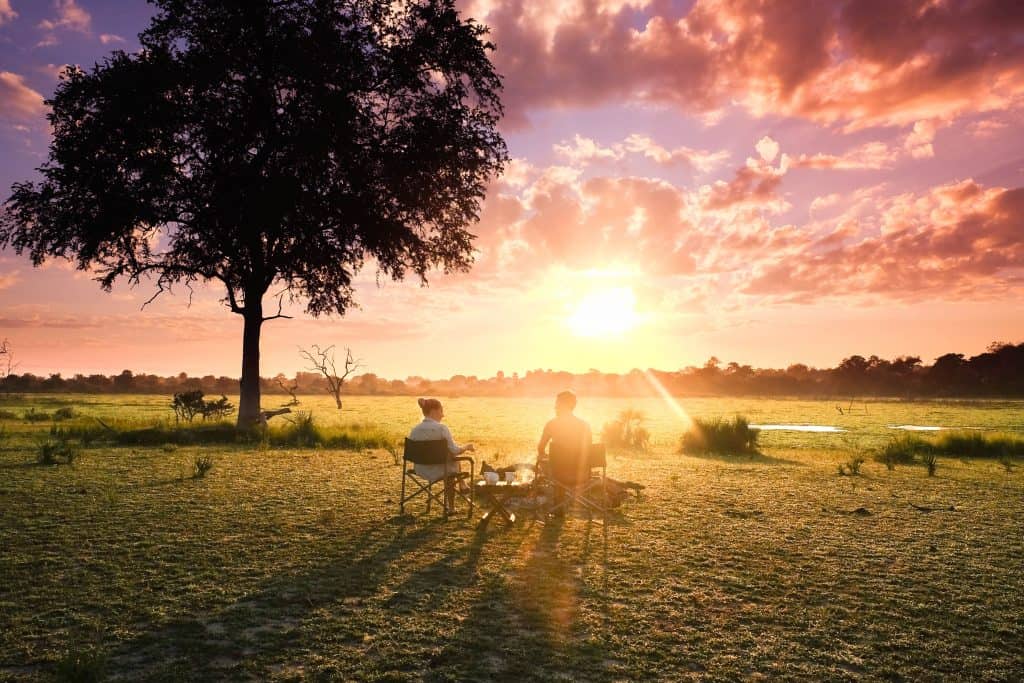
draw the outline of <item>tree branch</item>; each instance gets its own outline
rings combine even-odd
[[[278,296],[278,311],[275,315],[267,317],[263,317],[262,320],[264,322],[280,318],[287,319],[292,319],[292,316],[282,314],[283,298],[284,294],[283,293]]]

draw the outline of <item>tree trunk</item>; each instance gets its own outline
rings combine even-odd
[[[239,407],[237,426],[241,428],[252,428],[260,422],[260,404],[261,400],[260,383],[260,335],[263,322],[262,294],[246,292],[243,316],[244,322],[242,364]]]

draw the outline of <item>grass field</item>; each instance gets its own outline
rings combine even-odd
[[[837,466],[886,443],[899,423],[1022,432],[1023,404],[982,402],[868,402],[866,414],[839,415],[834,402],[704,399],[680,403],[693,416],[746,414],[755,423],[831,424],[848,431],[834,434],[764,432],[759,457],[699,457],[675,454],[684,420],[662,401],[584,400],[579,411],[597,428],[626,406],[644,410],[653,443],[649,453],[611,453],[609,475],[647,484],[642,496],[617,511],[607,528],[576,515],[558,523],[478,526],[467,521],[396,515],[400,470],[384,450],[284,449],[253,445],[117,447],[102,441],[84,449],[72,465],[37,466],[36,453],[52,422],[26,422],[24,411],[52,412],[70,404],[80,416],[60,423],[116,422],[123,429],[169,418],[167,397],[30,396],[0,402],[0,546],[0,680],[48,680],[78,659],[86,671],[102,671],[112,680],[775,680],[1019,680],[1024,674],[1024,466],[1008,470],[997,461],[942,458],[935,478],[916,465],[893,470],[867,459],[859,476],[837,476]],[[444,402],[456,440],[478,443],[477,460],[526,461],[552,402],[532,399],[454,399]],[[324,398],[302,400],[326,428],[373,424],[398,439],[418,420],[414,399],[352,397],[340,416]],[[194,460],[212,456],[214,467],[204,478],[191,478]]]

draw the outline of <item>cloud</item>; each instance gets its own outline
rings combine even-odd
[[[651,137],[634,132],[621,142],[605,147],[593,140],[576,134],[571,142],[565,142],[552,146],[555,153],[577,165],[585,165],[595,162],[609,162],[620,161],[630,154],[637,154],[662,166],[681,166],[701,172],[708,172],[729,157],[726,151],[713,152],[681,146],[670,150],[656,143]]]
[[[934,156],[933,143],[937,129],[937,124],[933,121],[926,120],[915,122],[912,130],[905,140],[904,146],[913,158],[930,158]]]
[[[708,172],[729,158],[729,153],[725,151],[712,152],[704,150],[697,150],[684,146],[669,150],[659,145],[647,136],[634,133],[627,137],[623,144],[627,151],[641,154],[659,164],[665,166],[680,165],[692,168],[701,172]]]
[[[1024,26],[1024,4],[1000,1],[866,0],[806,3],[796,12],[790,0],[698,0],[693,5],[645,0],[614,2],[591,0],[467,0],[466,12],[492,27],[498,70],[506,76],[506,98],[511,124],[524,123],[531,108],[585,106],[627,100],[671,105],[695,114],[715,114],[734,101],[756,115],[777,114],[798,116],[825,123],[839,123],[849,130],[878,125],[910,125],[926,119],[952,119],[964,113],[1002,110],[1017,105],[1024,96],[1024,43],[1018,38]]]
[[[17,283],[20,279],[20,274],[18,270],[6,273],[0,274],[0,290],[6,289]]]
[[[0,101],[3,105],[0,109],[0,120],[11,122],[31,121],[42,117],[45,113],[44,99],[42,95],[28,86],[25,82],[23,77],[12,72],[0,71]]]
[[[91,30],[91,16],[88,11],[77,4],[76,0],[55,0],[56,17],[52,19],[47,19],[40,22],[38,27],[46,31],[53,31],[57,29],[63,29],[86,33]]]
[[[46,47],[60,44],[56,34],[56,30],[68,30],[91,35],[91,14],[77,3],[76,0],[54,0],[54,6],[56,13],[55,18],[42,20],[37,26],[45,32],[41,40],[37,43],[35,47]]]
[[[764,136],[756,143],[755,148],[759,154],[763,161],[770,164],[778,154],[780,147],[778,142],[769,136]]]
[[[18,17],[18,13],[14,11],[10,3],[10,0],[0,0],[0,26],[1,26],[12,21]]]
[[[125,39],[119,35],[113,34],[104,33],[99,35],[100,42],[104,45],[115,43],[124,43]]]
[[[1009,127],[1009,124],[1003,121],[995,119],[985,119],[971,123],[968,127],[968,131],[972,136],[980,138],[985,138],[994,136],[1001,131]]]
[[[934,300],[972,300],[989,296],[1000,296],[1018,290],[1024,282],[1019,275],[1024,267],[1024,236],[1018,228],[1024,219],[1024,189],[984,188],[972,180],[938,186],[920,194],[909,193],[884,200],[875,229],[871,224],[845,223],[825,235],[807,235],[805,239],[758,265],[743,292],[784,301],[799,301],[859,295],[907,301]]]
[[[814,154],[802,154],[792,159],[791,166],[796,168],[847,170],[876,170],[890,167],[903,156],[903,150],[892,147],[884,143],[876,141],[866,143],[838,155],[818,153]]]
[[[554,151],[561,156],[576,164],[583,164],[593,161],[612,161],[622,159],[624,154],[621,148],[610,148],[602,147],[593,140],[576,134],[572,143],[564,142],[553,146]]]

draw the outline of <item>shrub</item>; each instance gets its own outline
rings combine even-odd
[[[229,444],[247,441],[247,434],[236,429],[235,425],[228,423],[212,423],[208,424],[176,428],[165,425],[156,425],[148,428],[120,431],[114,437],[117,443],[121,445],[144,446],[156,446],[163,447],[169,444]]]
[[[750,428],[748,419],[742,416],[737,416],[732,420],[695,418],[690,428],[681,438],[680,446],[683,453],[753,454],[757,454],[757,442],[759,430]]]
[[[66,463],[70,465],[79,456],[80,452],[77,447],[65,440],[46,440],[39,444],[37,452],[37,462],[42,465],[54,465],[58,463],[58,458],[63,458]]]
[[[204,394],[200,389],[190,391],[175,393],[171,406],[177,422],[192,422],[196,416],[201,416],[204,421],[211,419],[222,419],[226,417],[235,409],[225,395],[215,401],[208,401],[204,399]]]
[[[885,463],[890,471],[894,469],[896,464],[909,465],[914,463],[918,453],[929,449],[931,444],[918,436],[910,434],[900,434],[889,441],[875,456],[876,461]]]
[[[204,478],[209,471],[213,468],[214,462],[212,457],[206,456],[195,457],[193,465],[193,478]]]
[[[55,680],[66,683],[96,683],[106,678],[107,660],[105,654],[97,648],[91,648],[78,651],[71,651],[65,654],[57,663],[55,674]]]
[[[18,418],[18,415],[13,411],[5,409],[0,409],[0,419],[10,420],[14,420]]]
[[[602,441],[606,446],[614,448],[627,448],[644,451],[648,448],[650,436],[648,430],[641,425],[647,417],[640,411],[630,408],[620,412],[615,419],[605,423],[602,429]]]
[[[1002,434],[985,434],[976,432],[952,432],[944,434],[936,440],[935,445],[937,452],[951,456],[969,458],[998,458],[1013,455],[1024,454],[1024,439],[1015,436]]]
[[[73,418],[77,416],[77,414],[74,408],[70,406],[66,406],[57,409],[53,414],[53,419],[59,421]]]
[[[28,422],[40,422],[52,420],[52,415],[46,412],[38,411],[33,407],[23,414],[23,419]]]
[[[76,438],[83,447],[89,447],[95,442],[108,435],[108,430],[98,425],[83,424],[64,426],[58,426],[55,424],[50,427],[50,435],[56,439],[65,441]]]
[[[4,426],[0,425],[0,446],[4,445],[10,438],[11,435],[9,430]]]
[[[861,466],[864,462],[864,458],[860,456],[853,456],[844,464],[839,464],[838,471],[839,475],[842,476],[849,474],[851,476],[859,476]]]

